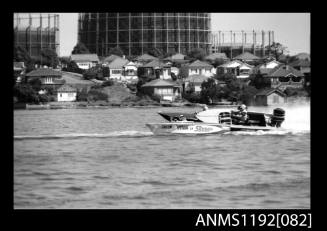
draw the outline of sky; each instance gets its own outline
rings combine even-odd
[[[301,52],[310,53],[310,13],[212,13],[211,18],[211,28],[213,31],[224,30],[233,30],[237,31],[244,30],[262,30],[267,31],[271,30],[274,31],[274,40],[286,46],[291,56]],[[77,42],[78,14],[76,13],[59,13],[60,23],[60,56],[69,56]]]

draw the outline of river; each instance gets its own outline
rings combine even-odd
[[[14,110],[14,208],[106,208],[110,209],[131,208],[141,209],[154,208],[168,209],[191,208],[210,208],[214,209],[235,208],[310,208],[310,104],[285,106],[286,120],[282,125],[287,131],[273,132],[229,132],[225,134],[154,136],[144,124],[148,122],[161,122],[165,121],[156,113],[160,111],[172,111],[195,112],[200,108],[147,108],[66,109],[50,110]],[[272,112],[273,108],[265,107],[249,107],[249,111]]]

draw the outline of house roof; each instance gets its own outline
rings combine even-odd
[[[226,68],[233,68],[243,65],[243,64],[247,65],[249,64],[246,64],[238,60],[234,60],[227,62],[217,67]]]
[[[135,59],[138,61],[147,61],[155,60],[159,59],[155,57],[148,54],[144,54],[139,56]]]
[[[282,77],[286,76],[290,74],[292,74],[299,77],[303,77],[304,76],[303,73],[302,73],[291,66],[289,65],[281,64],[270,71],[267,75],[267,77]]]
[[[50,76],[54,76],[61,77],[62,75],[63,74],[59,71],[53,70],[54,69],[44,68],[40,68],[35,70],[34,70],[26,74],[26,76],[31,77],[39,77]]]
[[[157,60],[154,60],[142,66],[145,67],[150,67],[154,68],[159,67],[170,67],[170,66],[166,64],[161,61]]]
[[[112,55],[109,56],[104,58],[102,62],[105,63],[109,63],[113,61],[118,58],[123,58],[117,55],[112,54]]]
[[[214,67],[206,62],[204,62],[199,60],[195,60],[195,61],[188,65],[188,67],[205,67],[212,68]]]
[[[129,63],[129,61],[125,59],[119,57],[119,58],[114,59],[108,66],[110,67],[108,68],[115,69],[122,69],[124,65],[127,65],[125,64]]]
[[[144,85],[141,86],[143,87],[174,87],[175,85],[175,84],[169,81],[168,81],[161,79],[157,79],[153,80],[144,84]]]
[[[264,89],[260,91],[255,95],[258,96],[267,96],[275,92],[276,93],[277,93],[283,96],[286,96],[286,94],[280,90],[276,88],[266,88],[268,89]]]
[[[249,52],[245,52],[235,57],[234,58],[234,59],[247,60],[256,60],[261,58],[257,56],[256,56]]]
[[[299,60],[297,60],[289,64],[290,65],[294,67],[311,67],[311,62],[309,60],[305,60],[301,59]]]
[[[97,54],[73,54],[69,57],[71,57],[71,60],[79,62],[77,61],[86,61],[99,62],[99,59]]]
[[[214,53],[212,54],[211,54],[205,57],[206,60],[210,60],[214,61],[216,59],[226,59],[224,60],[228,59],[225,53]]]
[[[267,68],[268,65],[273,63],[277,63],[275,64],[280,65],[281,63],[275,60],[270,60],[272,61],[269,61],[257,66],[258,68],[263,69]]]
[[[184,82],[188,82],[199,83],[203,83],[201,82],[208,80],[206,79],[212,78],[207,76],[201,75],[192,75],[184,79]]]
[[[62,85],[61,87],[57,89],[57,92],[76,92],[78,91],[74,88],[68,85]]]
[[[170,56],[164,59],[167,60],[172,60],[170,61],[179,60],[184,60],[185,57],[186,56],[180,53],[176,53],[176,54]]]
[[[296,55],[294,56],[297,57],[299,59],[309,59],[310,61],[310,54],[306,53],[302,52],[304,53],[299,53]]]

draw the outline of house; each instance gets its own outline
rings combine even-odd
[[[16,78],[16,82],[21,82],[22,76],[25,72],[25,68],[26,70],[24,63],[25,62],[16,62],[12,63],[15,65],[13,65],[14,69],[14,77]]]
[[[174,82],[161,79],[156,79],[151,81],[144,84],[141,88],[144,93],[148,95],[158,95],[163,100],[174,101],[177,97],[179,98],[181,97],[181,93],[180,86],[175,83]]]
[[[281,64],[273,69],[268,73],[262,76],[265,78],[269,78],[271,83],[271,87],[274,88],[278,88],[282,90],[284,90],[289,87],[294,88],[302,88],[304,83],[304,74],[289,65]]]
[[[311,73],[311,62],[308,60],[301,59],[297,60],[289,64],[291,66],[300,71],[305,75],[310,75]]]
[[[110,79],[123,80],[122,78],[123,74],[124,65],[126,65],[129,61],[125,59],[119,57],[119,58],[114,59],[111,63],[110,62],[108,66],[109,68],[109,77]]]
[[[70,60],[75,62],[80,69],[85,69],[85,70],[96,66],[99,62],[99,58],[98,58],[97,54],[73,54],[70,56]]]
[[[249,78],[249,77],[252,72],[252,70],[254,67],[246,63],[242,62],[238,60],[234,60],[223,64],[217,67],[217,74],[225,74],[229,73],[234,74],[237,78],[242,79]]]
[[[201,84],[205,81],[212,77],[210,77],[202,75],[193,75],[188,77],[182,82],[184,82],[183,87],[184,91],[187,91],[193,88],[194,92],[201,92]]]
[[[149,76],[154,75],[157,77],[155,78],[166,79],[171,79],[171,66],[164,63],[164,62],[158,60],[154,60],[140,67],[139,68],[139,74],[142,75]]]
[[[141,55],[135,58],[135,61],[137,65],[143,65],[154,60],[158,60],[159,59],[155,57],[148,54],[144,54],[142,55]]]
[[[125,81],[129,82],[133,81],[137,81],[138,80],[137,71],[138,67],[137,66],[134,62],[130,62],[126,63],[123,67],[123,76]]]
[[[307,59],[300,59],[291,63],[290,66],[291,66],[298,70],[302,73],[304,74],[304,83],[307,87],[308,86],[311,84],[311,62]]]
[[[118,58],[123,58],[117,55],[111,54],[113,55],[111,55],[107,57],[106,57],[101,61],[102,65],[107,66],[113,61]]]
[[[296,59],[302,60],[306,60],[311,61],[311,59],[310,54],[306,53],[302,52],[304,53],[299,53],[293,57],[297,58]]]
[[[229,59],[226,55],[225,53],[213,53],[205,57],[205,60],[212,64],[218,59],[218,60],[222,60],[223,62],[227,62]]]
[[[60,102],[69,102],[76,101],[77,91],[76,89],[71,87],[72,86],[67,85],[63,85],[57,89],[57,101]]]
[[[52,86],[55,88],[57,88],[65,83],[65,81],[62,77],[62,72],[47,68],[40,68],[30,72],[25,75],[26,77],[26,81],[29,82],[33,80],[34,79],[38,79],[40,80],[42,85],[45,86]]]
[[[259,74],[267,74],[273,69],[280,65],[281,65],[281,63],[275,60],[272,60],[257,66],[252,69],[252,73]]]
[[[238,60],[248,64],[254,64],[260,60],[261,58],[252,54],[253,53],[247,52],[245,52],[233,58],[234,60]]]
[[[173,63],[175,62],[180,63],[184,63],[185,61],[185,55],[184,55],[180,53],[176,53],[176,54],[170,56],[164,59],[164,61],[169,61]]]
[[[205,62],[199,60],[195,60],[195,61],[189,64],[188,67],[189,72],[189,76],[194,75],[203,75],[208,77],[212,77],[215,73],[215,69],[212,65]]]
[[[269,89],[264,89],[259,92],[254,96],[255,98],[255,104],[258,106],[268,106],[282,104],[287,102],[286,94],[284,93],[280,90],[276,88],[271,88]]]

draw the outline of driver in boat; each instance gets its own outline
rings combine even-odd
[[[247,110],[245,109],[247,109],[246,105],[243,104],[238,107],[238,111],[235,112],[234,115],[239,121],[244,123],[246,122],[248,118],[247,114]]]
[[[180,121],[185,122],[187,121],[185,116],[184,115],[180,115]]]

